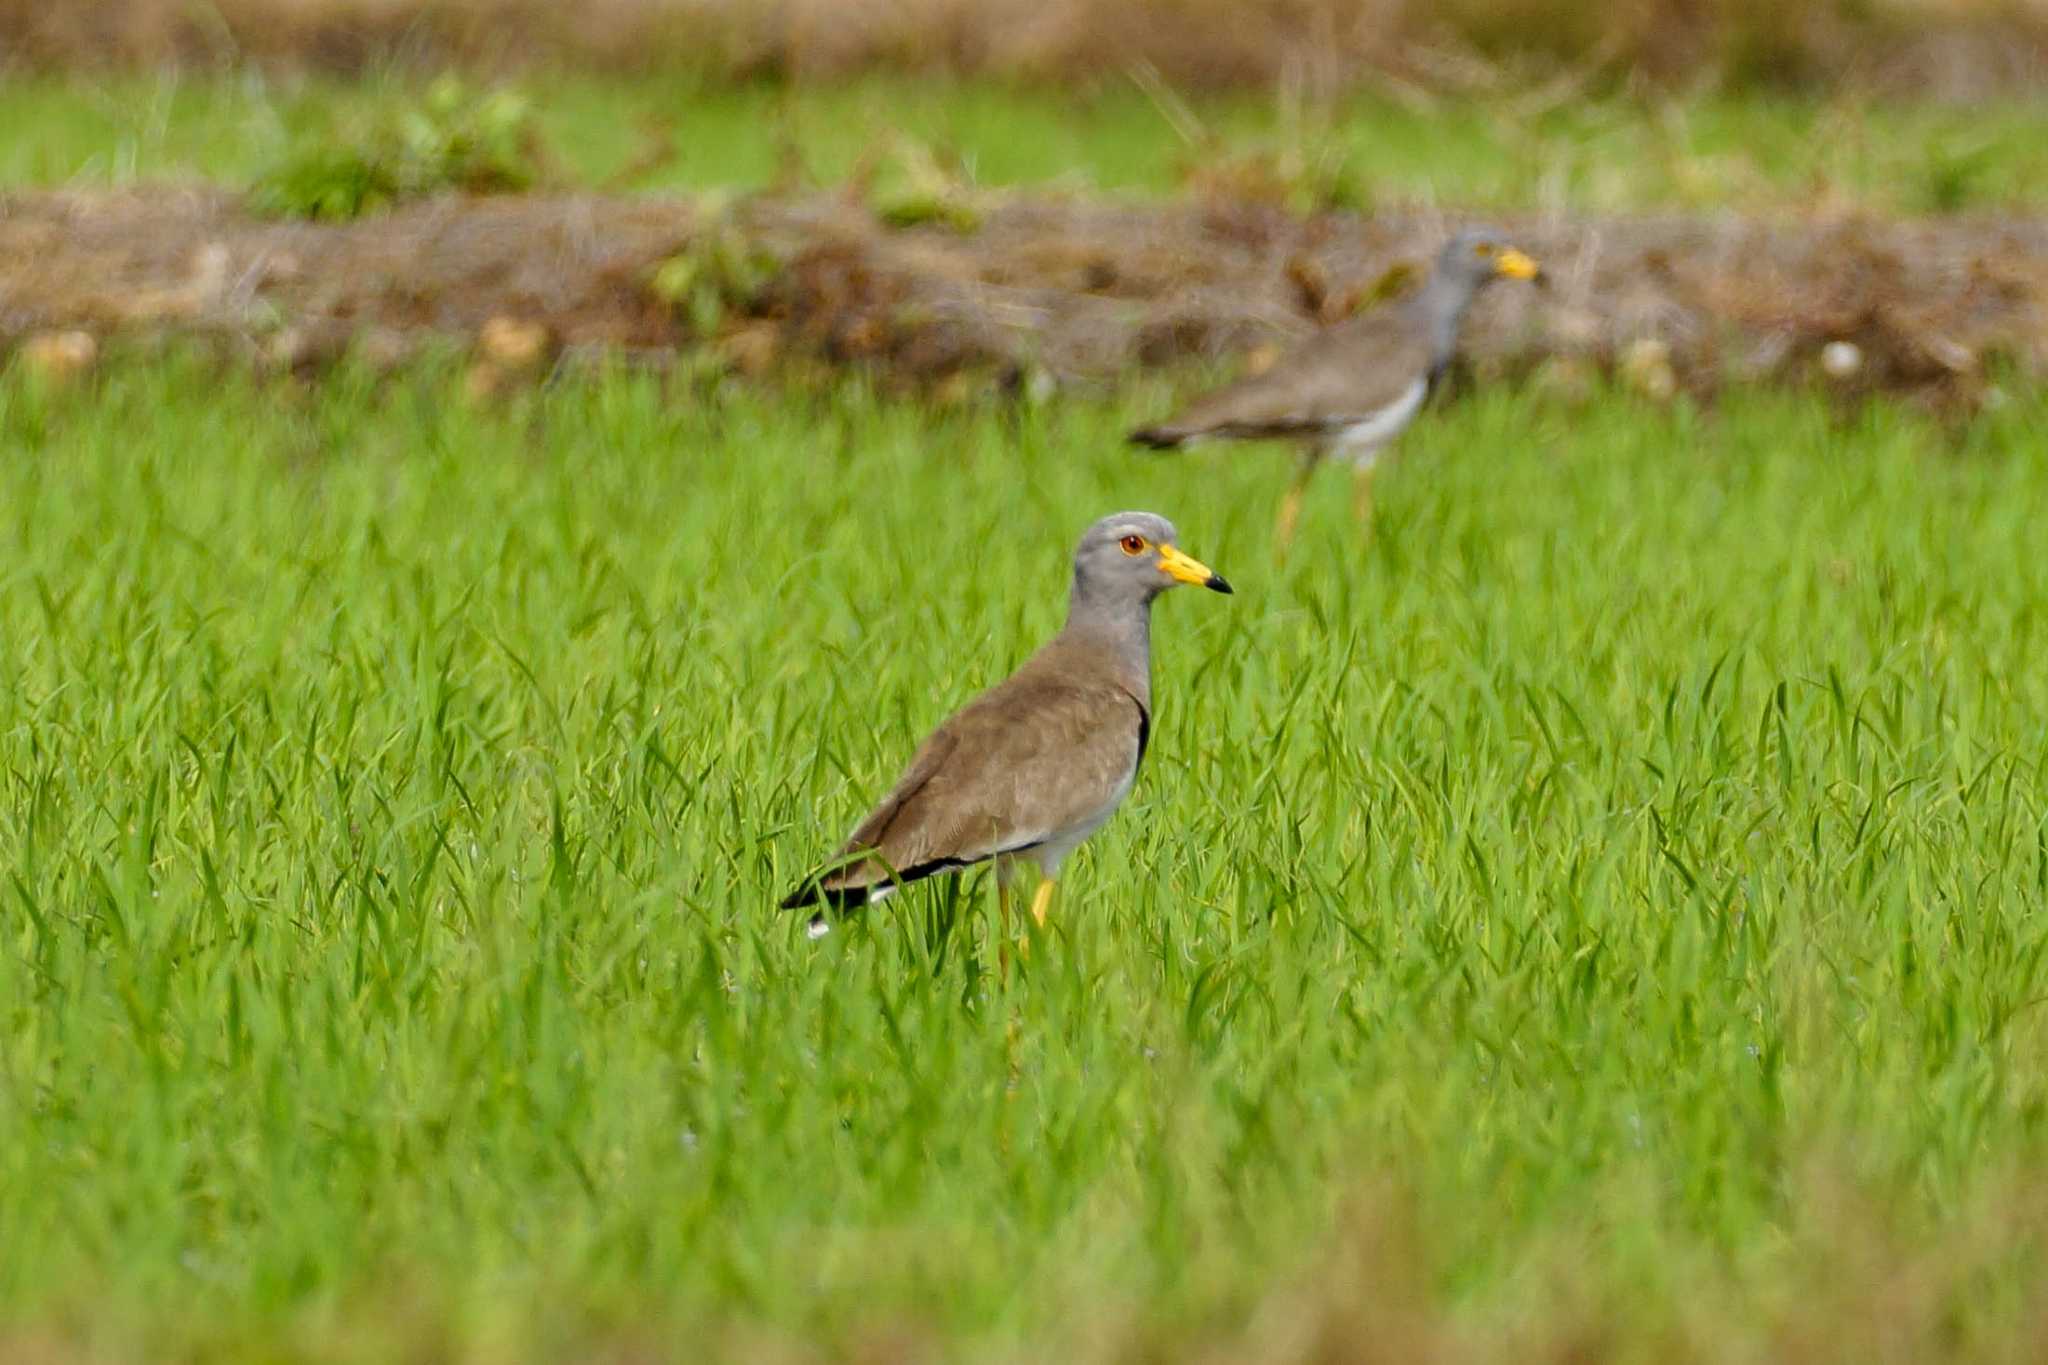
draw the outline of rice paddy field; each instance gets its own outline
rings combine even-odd
[[[453,358],[290,382],[173,345],[120,349],[76,383],[0,370],[0,1359],[36,1361],[2023,1360],[2048,1343],[2048,929],[2047,394],[2016,382],[1974,415],[1732,387],[1714,406],[1482,385],[1428,412],[1378,479],[1369,535],[1335,472],[1315,485],[1294,551],[1277,554],[1271,516],[1292,464],[1273,449],[1136,454],[1121,439],[1202,376],[1018,403],[912,401],[845,379],[799,390],[603,367],[479,400]],[[1153,743],[1132,800],[1068,864],[1048,928],[1000,973],[989,878],[923,884],[816,942],[775,902],[834,848],[932,725],[1059,627],[1075,537],[1118,508],[1163,512],[1236,595],[1171,594],[1155,610]],[[228,90],[106,103],[95,132],[74,82],[15,85],[0,164],[12,185],[255,175],[262,157]],[[1099,189],[1170,191],[1127,134],[1051,105],[973,123],[1015,91],[930,106],[956,147],[1016,126],[1066,129]],[[2037,110],[1962,125],[1908,109],[1881,154],[1924,169],[1961,146],[2023,198]],[[1457,196],[1526,203],[1531,171],[1474,133]],[[770,135],[746,120],[706,171],[704,184],[772,175]],[[1046,142],[1023,136],[996,182],[1044,180]],[[1878,167],[1873,203],[1922,208],[1920,183]],[[842,124],[871,86],[816,97],[807,127]],[[616,106],[571,87],[547,118]],[[1677,202],[1655,184],[1612,191],[1632,205]]]
[[[1953,437],[1882,407],[1845,422],[1804,398],[1741,398],[1715,414],[1484,395],[1415,431],[1361,540],[1340,479],[1323,487],[1285,564],[1268,541],[1276,459],[1134,457],[1115,438],[1140,405],[946,415],[841,392],[802,401],[673,392],[617,375],[474,411],[434,376],[283,391],[160,360],[117,369],[89,399],[0,390],[1,847],[8,872],[0,963],[0,1313],[69,1351],[267,1358],[664,1358],[713,1330],[749,1345],[989,1358],[1156,1353],[1311,1359],[1320,1333],[1361,1359],[1397,1329],[1431,1351],[1600,1339],[1721,1359],[1771,1352],[1804,1332],[1963,1349],[2034,1339],[2043,1151],[2044,599],[2037,399]],[[1074,859],[1052,927],[1008,981],[995,975],[984,881],[908,895],[817,943],[772,904],[848,827],[930,724],[1058,625],[1070,541],[1101,510],[1163,509],[1239,594],[1172,596],[1159,606],[1154,755],[1130,806]]]

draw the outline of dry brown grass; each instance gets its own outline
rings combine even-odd
[[[601,354],[790,374],[859,367],[893,383],[965,395],[984,385],[1112,385],[1139,369],[1280,347],[1421,268],[1453,223],[1428,212],[1296,217],[1270,205],[1224,200],[1151,206],[1016,196],[993,201],[976,231],[890,227],[850,194],[760,198],[707,219],[691,202],[584,194],[433,199],[347,224],[284,223],[256,218],[224,192],[163,190],[13,195],[0,214],[0,347],[77,329],[94,338],[171,334],[210,336],[281,367],[315,368],[356,344],[392,363],[430,337],[475,344],[486,329],[540,329],[545,353],[566,364]],[[1963,406],[1990,394],[2002,368],[2033,379],[2048,374],[2048,223],[1961,216],[1925,221],[1586,217],[1509,219],[1503,224],[1550,266],[1552,289],[1497,288],[1474,313],[1464,351],[1481,375],[1541,373],[1569,394],[1606,372],[1661,398],[1680,388],[1708,397],[1726,382],[1826,383],[1846,397],[1882,390]],[[1856,362],[1823,380],[1823,351],[1832,343]]]
[[[1078,82],[1147,68],[1180,85],[1209,87],[1299,81],[1327,90],[1371,82],[1407,90],[1486,87],[1565,75],[1608,83],[1836,85],[1846,80],[1956,98],[2037,85],[2048,53],[2048,5],[2038,0],[1618,0],[1608,5],[1566,0],[789,0],[583,0],[243,0],[0,0],[0,57],[19,66],[59,68],[180,63],[207,67],[253,61],[348,72],[388,62],[587,66],[606,70],[687,66],[720,77],[818,79],[883,68]]]

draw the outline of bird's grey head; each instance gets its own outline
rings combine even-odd
[[[1074,603],[1149,602],[1160,593],[1179,584],[1197,584],[1225,594],[1233,591],[1224,579],[1177,548],[1177,531],[1169,521],[1155,514],[1134,511],[1114,514],[1098,521],[1085,532],[1076,551],[1074,565]]]
[[[1504,234],[1490,227],[1470,226],[1452,237],[1438,254],[1434,279],[1454,288],[1459,297],[1468,298],[1496,279],[1541,280],[1541,268],[1533,258],[1513,245]]]

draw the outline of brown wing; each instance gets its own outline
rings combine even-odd
[[[1037,659],[954,715],[926,740],[897,784],[853,832],[837,856],[843,858],[869,849],[874,855],[828,874],[817,883],[827,899],[851,899],[845,894],[899,877],[907,881],[1029,847],[1086,821],[1111,802],[1136,768],[1146,717],[1136,698],[1111,682],[1059,676]],[[806,904],[812,897],[800,891],[785,904]]]
[[[1133,442],[1167,449],[1199,437],[1253,438],[1312,436],[1364,418],[1400,400],[1428,371],[1432,359],[1426,331],[1409,306],[1380,309],[1316,334],[1265,371],[1200,397],[1167,422],[1131,433]]]

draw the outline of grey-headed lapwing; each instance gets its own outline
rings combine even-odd
[[[1170,420],[1130,433],[1132,442],[1157,449],[1174,449],[1205,438],[1290,440],[1302,448],[1302,466],[1281,504],[1275,538],[1283,550],[1292,538],[1306,484],[1323,458],[1340,458],[1354,465],[1358,514],[1369,515],[1369,475],[1376,457],[1413,419],[1452,361],[1465,314],[1480,289],[1497,278],[1540,280],[1539,264],[1490,228],[1472,228],[1457,234],[1441,249],[1429,281],[1404,299],[1325,329],[1280,358],[1269,369],[1198,398]]]
[[[1130,790],[1146,750],[1151,724],[1149,620],[1153,599],[1174,585],[1193,584],[1229,594],[1228,582],[1177,548],[1174,525],[1155,514],[1128,511],[1104,518],[1088,528],[1075,552],[1067,624],[1012,674],[953,714],[924,742],[897,783],[846,840],[833,865],[783,900],[783,907],[829,906],[840,910],[876,902],[906,884],[994,860],[1000,906],[1007,927],[1009,874],[1017,862],[1033,862],[1043,876],[1030,905],[1035,921],[1043,924],[1062,860],[1111,816]],[[829,927],[822,907],[810,920],[814,936]]]

